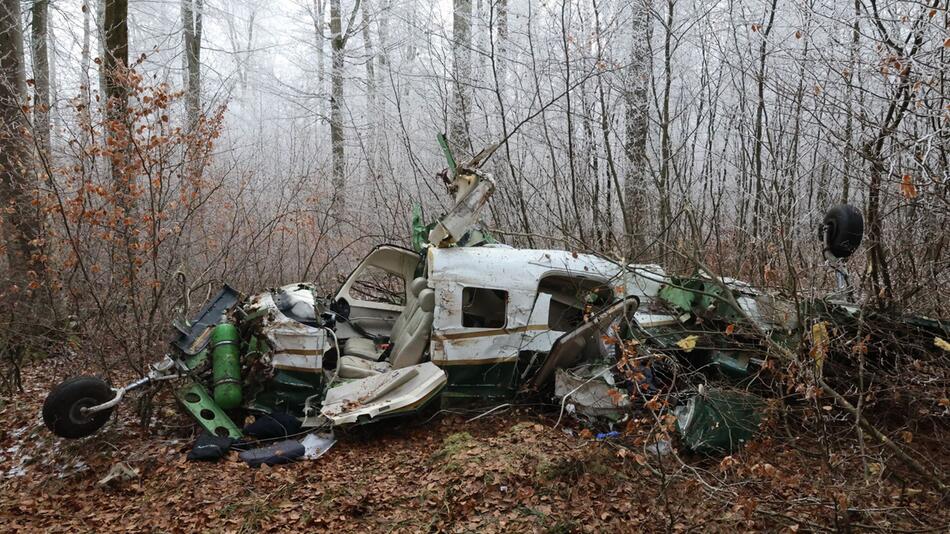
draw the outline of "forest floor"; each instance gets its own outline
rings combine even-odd
[[[338,444],[319,460],[253,470],[238,460],[236,453],[216,464],[186,462],[185,457],[196,431],[176,409],[170,397],[157,397],[156,423],[147,435],[137,424],[132,403],[127,403],[99,435],[71,442],[54,438],[42,425],[39,412],[46,391],[63,375],[55,363],[24,369],[25,392],[0,400],[0,532],[261,532],[330,530],[348,532],[614,532],[698,530],[712,532],[759,531],[947,531],[950,525],[947,501],[920,482],[878,465],[872,480],[864,479],[856,454],[832,453],[830,462],[821,461],[820,444],[766,438],[725,459],[669,454],[662,459],[645,455],[630,434],[611,442],[595,441],[573,421],[570,432],[554,427],[557,415],[549,410],[524,408],[466,423],[468,416],[441,413],[429,418],[403,419],[338,435]],[[126,463],[138,474],[124,481],[99,482],[118,461]]]

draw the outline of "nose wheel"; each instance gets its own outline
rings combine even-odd
[[[99,430],[108,420],[112,412],[112,407],[96,412],[88,412],[89,408],[102,404],[114,398],[116,394],[105,381],[95,377],[82,376],[70,379],[62,383],[50,392],[43,404],[42,414],[45,425],[57,436],[73,439],[89,436]]]

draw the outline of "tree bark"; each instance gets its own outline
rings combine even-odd
[[[87,132],[91,132],[92,117],[91,112],[92,101],[91,96],[91,79],[89,75],[89,70],[91,66],[91,11],[88,5],[84,3],[81,8],[83,13],[83,29],[81,51],[80,76],[80,94],[81,104],[80,115],[81,129]]]
[[[103,71],[106,88],[106,115],[111,125],[107,130],[109,136],[113,136],[117,129],[124,128],[127,120],[128,92],[123,75],[128,65],[128,51],[127,0],[105,0],[103,25],[104,29],[105,55],[103,59]],[[125,170],[128,153],[127,147],[114,147],[110,160],[111,175],[119,205],[127,214],[131,212],[133,201]]]
[[[186,63],[185,84],[187,88],[186,95],[186,106],[188,118],[188,128],[193,131],[196,126],[201,113],[201,79],[200,72],[201,64],[200,60],[202,39],[203,0],[181,0],[181,9],[183,28],[184,49]]]
[[[846,138],[844,171],[840,201],[848,204],[850,197],[850,188],[855,169],[855,151],[856,153],[854,127],[855,107],[854,103],[855,93],[854,77],[859,66],[859,57],[861,0],[854,0],[854,20],[852,26],[852,36],[849,60],[848,73],[846,77],[846,129],[845,134]]]
[[[1,215],[4,227],[9,275],[8,285],[15,285],[23,291],[36,275],[36,262],[41,255],[42,221],[31,201],[34,190],[33,178],[30,169],[30,151],[26,141],[28,124],[23,112],[25,79],[23,61],[23,41],[20,24],[20,9],[19,0],[1,0],[0,5],[0,206],[6,212]],[[27,314],[34,311],[26,309]],[[3,291],[10,289],[4,286]]]
[[[762,32],[759,50],[759,68],[756,76],[757,100],[754,128],[753,167],[755,178],[755,195],[753,200],[752,221],[753,240],[757,240],[760,236],[764,209],[764,181],[762,157],[762,148],[764,144],[763,135],[764,131],[766,63],[768,38],[773,27],[777,0],[772,0],[767,24]]]
[[[122,70],[128,67],[128,33],[127,18],[128,0],[105,0],[104,11],[104,29],[105,57],[103,58],[106,95],[109,100],[109,118],[124,117],[127,106],[127,89],[121,79]]]
[[[334,194],[334,202],[341,213],[345,212],[345,154],[343,124],[343,101],[344,97],[343,86],[344,50],[346,40],[342,30],[340,0],[330,0],[330,26],[332,71],[331,76],[330,120],[332,161],[332,183]]]
[[[661,156],[658,185],[659,203],[659,228],[663,231],[667,230],[671,222],[672,214],[671,186],[672,178],[673,149],[670,130],[671,122],[671,113],[670,109],[672,77],[672,38],[675,4],[674,0],[667,0],[667,11],[664,26],[663,86],[660,119],[660,142]],[[672,242],[671,235],[659,236],[664,242]],[[665,250],[660,249],[659,254],[661,261],[665,260]]]
[[[34,0],[32,7],[31,40],[32,46],[34,87],[33,118],[33,127],[37,149],[42,160],[48,158],[50,153],[50,76],[47,33],[48,29],[48,0]]]
[[[362,0],[361,5],[361,22],[366,74],[366,123],[370,128],[370,140],[367,157],[367,173],[370,183],[378,168],[378,149],[380,144],[381,136],[378,120],[376,69],[376,56],[371,33],[371,19],[369,11],[369,0]]]
[[[318,75],[318,87],[317,94],[322,94],[325,89],[325,42],[326,38],[325,31],[325,21],[324,17],[325,11],[325,5],[324,0],[314,0],[313,5],[313,23],[314,25]]]
[[[634,4],[630,25],[632,34],[633,42],[628,70],[629,74],[629,82],[624,89],[625,115],[625,150],[629,165],[624,177],[623,190],[623,209],[627,214],[624,218],[624,231],[626,235],[625,254],[630,258],[642,252],[646,242],[644,230],[645,226],[646,185],[648,180],[647,155],[647,144],[649,121],[649,101],[648,90],[651,78],[652,66],[650,39],[652,35],[651,0],[640,0]]]
[[[463,154],[472,152],[470,136],[469,119],[472,63],[471,59],[472,37],[471,32],[472,4],[471,0],[453,0],[453,74],[452,78],[453,88],[450,132],[449,141],[457,161],[461,161]]]

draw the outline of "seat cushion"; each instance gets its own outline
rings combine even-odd
[[[391,339],[392,343],[391,351],[387,359],[391,363],[393,370],[418,364],[423,360],[427,348],[432,326],[435,301],[434,290],[425,288],[419,295],[417,305],[412,315],[406,323],[405,328]]]
[[[346,340],[343,345],[342,349],[343,355],[350,356],[376,361],[382,351],[377,350],[376,346],[373,340],[360,337],[354,337]]]
[[[377,362],[353,356],[348,356],[344,355],[340,359],[338,364],[339,368],[338,376],[342,378],[363,378],[389,371],[391,368],[390,364],[386,362]]]

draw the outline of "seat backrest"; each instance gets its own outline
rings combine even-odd
[[[405,327],[406,323],[418,306],[418,296],[422,290],[427,289],[427,279],[423,277],[417,277],[410,282],[407,293],[407,302],[403,310],[394,323],[390,333],[390,341],[394,340]]]
[[[417,300],[418,304],[400,332],[394,332],[394,337],[391,338],[392,345],[390,355],[388,359],[393,369],[397,369],[414,365],[421,362],[430,336],[433,320],[433,313],[435,302],[435,294],[433,290],[426,288],[420,292]]]

